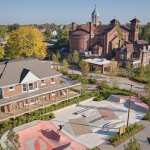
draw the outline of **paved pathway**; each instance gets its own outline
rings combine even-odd
[[[150,122],[142,120],[137,123],[139,124],[143,124],[145,127],[145,129],[144,129],[140,132],[135,135],[135,137],[138,141],[141,146],[141,150],[150,150],[150,143],[148,141],[147,137],[150,137]],[[99,149],[100,147],[100,150],[124,150],[124,145],[127,145],[127,142],[128,144],[130,139],[129,139],[123,143],[116,148],[112,146],[110,142],[108,141],[105,142],[98,146]]]

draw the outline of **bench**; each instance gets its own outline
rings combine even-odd
[[[103,116],[93,120],[88,123],[93,123],[97,121],[102,119],[103,118],[107,117],[109,115],[104,116],[103,114]]]
[[[95,111],[85,114],[81,115],[84,117],[87,117],[91,115],[95,114]]]

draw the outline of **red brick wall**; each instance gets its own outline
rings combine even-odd
[[[45,85],[41,85],[41,80],[38,81],[38,87],[39,89],[51,86],[58,85],[59,83],[59,76],[55,77],[55,83],[53,84],[51,84],[51,78],[49,78],[45,79]]]
[[[4,97],[9,97],[17,95],[22,93],[22,85],[15,85],[14,88],[16,90],[9,91],[9,87],[3,88]]]

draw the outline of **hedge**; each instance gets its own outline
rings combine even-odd
[[[117,75],[122,77],[126,77],[126,74],[124,73],[118,73]],[[131,77],[135,75],[133,74],[127,74],[127,77]]]
[[[150,106],[150,98],[146,97],[141,97],[141,100],[149,106]],[[146,115],[145,115],[143,119],[146,120],[150,120],[150,110],[149,110]]]
[[[135,123],[131,125],[128,127],[128,132],[126,127],[125,131],[125,135],[124,133],[121,137],[119,137],[119,133],[117,133],[117,134],[110,137],[109,140],[112,144],[116,145],[122,141],[124,139],[137,131],[145,127],[144,126],[143,124],[139,125],[135,122]]]
[[[140,82],[147,84],[150,79],[150,78],[144,78],[136,76],[135,76],[132,78],[136,81],[142,83]]]
[[[130,96],[130,91],[125,89],[116,88],[112,88],[112,87],[108,85],[106,86],[104,87],[106,88],[101,88],[101,90],[99,90],[100,95],[92,100],[96,101],[100,101],[104,99],[106,99],[111,95],[121,95]],[[136,93],[132,92],[132,96],[136,97]]]
[[[74,80],[78,82],[82,83],[82,75],[76,74],[72,74],[70,78],[72,80]],[[97,83],[97,79],[92,78],[94,79],[86,78],[85,79],[88,85],[89,84],[96,84]]]

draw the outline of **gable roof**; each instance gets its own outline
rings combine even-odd
[[[20,59],[22,60],[10,61],[6,61],[6,63],[3,69],[3,71],[1,75],[0,82],[0,87],[16,84],[19,84],[20,82],[30,70],[32,72],[41,79],[53,76],[60,76],[61,74],[55,70],[51,68],[49,63],[45,62],[45,63],[42,62],[37,59]],[[0,67],[1,69],[1,64]]]
[[[129,22],[139,22],[141,21],[135,18]]]
[[[109,22],[113,23],[119,23],[119,21],[115,19],[114,19]]]

